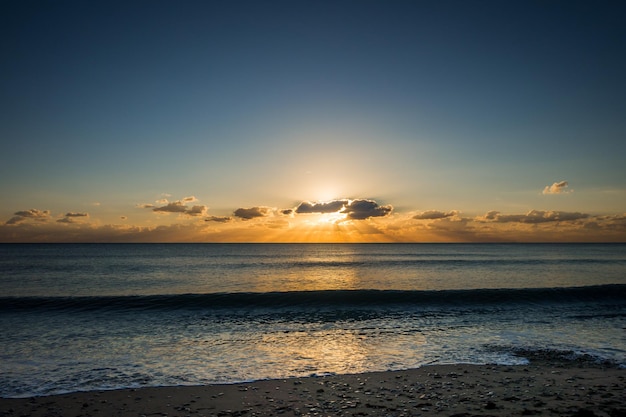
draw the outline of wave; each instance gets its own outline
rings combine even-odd
[[[474,306],[500,304],[530,304],[596,302],[616,302],[620,304],[626,303],[626,285],[617,284],[581,287],[536,288],[524,289],[487,289],[430,291],[374,290],[334,290],[255,293],[253,292],[231,293],[153,295],[44,297],[0,297],[0,312],[23,311],[64,311],[69,312],[92,311],[190,310],[285,309],[337,309],[418,308]]]

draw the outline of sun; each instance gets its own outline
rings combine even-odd
[[[331,201],[337,199],[340,193],[338,187],[334,186],[325,185],[319,188],[318,186],[314,193],[313,191],[313,195],[316,201],[322,202],[327,201]]]

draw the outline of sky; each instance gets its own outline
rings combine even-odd
[[[626,242],[626,4],[614,1],[448,1],[303,1],[122,1],[9,0],[0,2],[0,242]]]

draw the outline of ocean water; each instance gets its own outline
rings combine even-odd
[[[54,244],[0,245],[0,397],[15,397],[99,389],[151,386],[227,383],[271,378],[403,369],[442,363],[483,363],[522,364],[528,360],[522,352],[545,351],[568,352],[626,365],[626,244]]]

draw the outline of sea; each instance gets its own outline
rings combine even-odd
[[[92,390],[231,383],[255,380],[407,369],[436,364],[526,364],[533,352],[556,352],[572,360],[582,357],[626,367],[626,244],[0,244],[0,397],[23,397]]]

